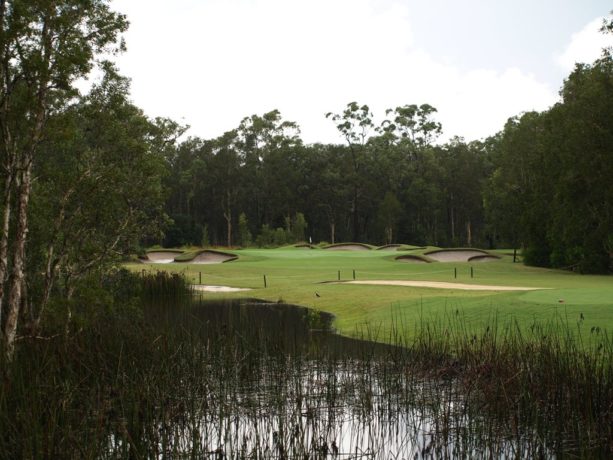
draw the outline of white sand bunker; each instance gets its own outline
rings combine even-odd
[[[491,256],[487,252],[478,250],[466,249],[468,250],[438,250],[425,253],[428,258],[435,260],[439,262],[467,262],[475,257],[482,256]]]
[[[385,245],[378,248],[377,249],[377,250],[390,251],[394,251],[398,250],[401,246],[400,244],[388,244],[390,245]]]
[[[240,288],[225,286],[203,285],[193,285],[193,289],[197,291],[204,292],[224,293],[229,292],[233,292],[248,291],[252,289],[247,288]]]
[[[378,285],[400,286],[413,287],[421,287],[443,289],[469,290],[480,291],[529,291],[547,289],[551,288],[533,287],[505,286],[487,285],[478,285],[458,283],[427,281],[390,280],[367,280],[365,281],[349,281],[344,283],[349,284]]]
[[[144,263],[170,263],[174,262],[174,258],[182,254],[182,251],[151,251],[146,254],[146,259],[144,259]]]
[[[205,250],[197,254],[193,259],[185,262],[192,264],[214,264],[223,263],[229,261],[236,260],[238,257],[235,255],[218,251],[209,250]]]
[[[337,244],[324,248],[325,250],[336,251],[357,251],[370,250],[371,248],[366,245],[355,243],[350,243],[346,244]]]
[[[412,255],[403,255],[395,258],[397,261],[405,263],[430,263],[430,262],[418,256]]]

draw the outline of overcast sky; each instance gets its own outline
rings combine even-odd
[[[575,62],[592,62],[606,43],[613,44],[612,37],[598,33],[601,22],[611,8],[610,0],[226,0],[113,0],[114,9],[127,14],[131,27],[125,38],[129,50],[117,60],[121,72],[132,79],[132,100],[150,116],[166,116],[191,126],[190,135],[212,139],[237,126],[243,117],[279,109],[284,118],[299,123],[304,142],[342,142],[331,121],[323,117],[326,112],[340,112],[351,101],[369,105],[379,121],[386,110],[400,105],[429,103],[437,108],[445,139],[458,135],[470,140],[486,137],[500,130],[509,117],[529,110],[545,110],[558,100],[558,91]]]

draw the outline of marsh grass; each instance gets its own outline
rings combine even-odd
[[[494,316],[480,334],[469,333],[460,314],[410,325],[397,320],[397,326],[417,328],[408,344],[402,331],[393,331],[385,340],[396,345],[385,345],[366,340],[348,339],[324,332],[332,320],[304,308],[248,300],[208,302],[183,300],[182,289],[177,288],[174,297],[156,297],[159,292],[170,294],[174,279],[139,279],[147,302],[136,308],[91,315],[69,334],[47,329],[48,339],[22,339],[9,373],[5,373],[0,394],[0,455],[4,458],[476,458],[603,457],[612,455],[613,391],[612,345],[603,332],[597,340],[584,341],[562,320],[525,329],[516,324],[500,324]],[[379,328],[365,326],[358,332],[366,339],[382,339]]]

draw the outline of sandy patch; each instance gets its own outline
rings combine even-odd
[[[197,255],[191,260],[185,262],[192,264],[216,264],[225,262],[237,259],[236,255],[215,251],[205,250]]]
[[[157,263],[173,263],[175,258],[183,253],[179,251],[173,252],[175,251],[153,251],[146,254],[147,258],[144,262]]]
[[[388,245],[382,246],[378,248],[377,249],[377,250],[390,251],[395,251],[402,246],[399,244],[390,244]]]
[[[240,288],[225,286],[203,285],[192,285],[193,289],[197,291],[204,292],[212,292],[219,293],[234,292],[247,291],[252,289],[246,288]]]
[[[506,286],[486,285],[478,285],[458,283],[427,281],[390,280],[367,280],[365,281],[349,281],[344,284],[380,285],[415,287],[421,287],[443,289],[471,290],[480,291],[529,291],[545,289],[549,289],[550,288],[532,287]]]
[[[336,245],[324,248],[325,250],[336,251],[357,251],[370,250],[370,247],[364,245],[356,244],[340,244]]]
[[[402,255],[404,256],[399,256],[394,260],[405,263],[429,263],[429,261],[423,259],[417,256],[409,255]]]
[[[471,258],[479,256],[485,256],[490,255],[484,251],[472,250],[443,250],[430,252],[423,254],[428,257],[439,262],[468,262]]]

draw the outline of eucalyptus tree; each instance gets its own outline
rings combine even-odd
[[[226,244],[229,248],[233,243],[233,225],[237,211],[239,196],[242,186],[242,182],[244,172],[242,168],[243,160],[240,153],[239,146],[240,139],[237,130],[231,130],[211,142],[212,151],[212,155],[210,163],[211,167],[214,196],[216,202],[221,211],[225,223],[226,231]]]
[[[77,78],[88,75],[99,52],[120,52],[124,47],[119,35],[128,27],[124,16],[111,10],[109,0],[0,0],[0,128],[4,186],[2,234],[0,238],[0,311],[2,316],[5,351],[8,357],[12,357],[22,299],[26,256],[26,242],[29,226],[28,218],[33,166],[37,158],[38,147],[45,134],[45,125],[49,114],[59,109],[71,95],[75,94],[74,83]]]
[[[454,245],[461,245],[472,246],[475,241],[483,242],[484,232],[483,190],[487,176],[490,171],[482,144],[478,142],[467,143],[461,138],[454,138],[448,143],[436,149],[438,160],[441,167],[440,189],[444,197],[444,204],[447,222],[447,243]]]
[[[242,168],[249,179],[245,184],[248,200],[244,207],[250,222],[257,228],[264,224],[272,224],[278,209],[278,201],[284,199],[288,190],[286,186],[288,181],[286,166],[290,165],[289,156],[302,145],[299,126],[295,122],[284,120],[281,114],[277,109],[261,115],[252,115],[243,119],[237,129],[237,147],[240,153],[242,161]],[[286,200],[281,206],[290,202]]]
[[[403,207],[399,217],[399,237],[420,244],[438,241],[438,231],[441,223],[440,214],[441,205],[440,194],[440,180],[441,168],[433,154],[432,144],[442,132],[442,126],[435,118],[437,110],[428,104],[417,105],[411,104],[386,110],[386,118],[377,129],[379,136],[370,139],[369,143],[376,160],[374,168],[379,170],[376,182],[385,186],[379,194],[381,200],[388,190],[398,197]]]
[[[419,147],[430,145],[439,137],[442,132],[442,125],[432,118],[437,113],[437,109],[428,104],[424,104],[418,105],[412,104],[397,107],[393,109],[386,110],[386,116],[392,117],[383,121],[379,129],[382,134],[388,134],[399,143],[402,140],[407,140],[411,143]]]
[[[351,233],[344,230],[343,224],[351,216],[350,212],[353,196],[351,184],[345,180],[348,158],[346,158],[347,148],[336,145],[315,144],[308,147],[306,153],[306,163],[304,169],[304,186],[303,195],[309,196],[309,211],[305,211],[310,225],[311,231],[320,239],[335,243],[339,236],[345,240]]]
[[[351,174],[346,178],[351,185],[352,191],[351,216],[352,214],[352,240],[357,241],[360,239],[360,219],[362,192],[362,187],[361,174],[366,153],[366,143],[371,133],[376,129],[373,120],[373,115],[368,105],[360,105],[356,102],[350,102],[341,114],[328,112],[325,117],[331,119],[335,124],[337,129],[346,140],[351,156]]]

